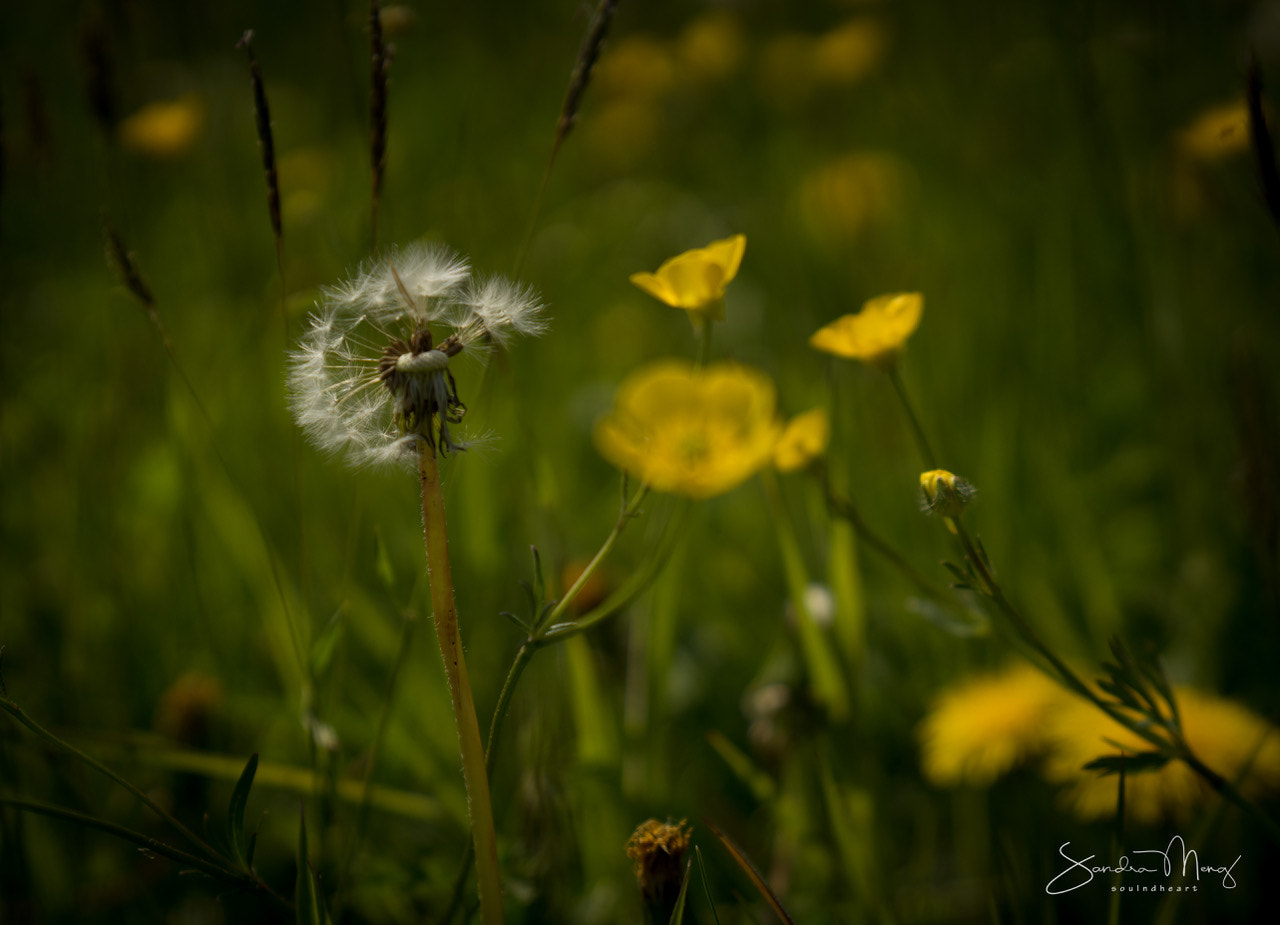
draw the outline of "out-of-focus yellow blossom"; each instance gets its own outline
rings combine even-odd
[[[924,775],[938,786],[970,785],[985,786],[1017,765],[1042,751],[1046,744],[1045,725],[1047,716],[1066,696],[1056,684],[1032,666],[1019,664],[999,673],[976,677],[940,694],[918,729]]]
[[[118,128],[119,138],[123,147],[141,154],[158,158],[174,158],[187,152],[200,136],[204,121],[204,105],[197,95],[188,94],[174,100],[154,102],[147,104],[121,122]]]
[[[746,247],[746,236],[739,234],[727,239],[716,241],[704,247],[687,251],[664,262],[655,273],[642,272],[630,275],[630,280],[634,285],[670,306],[691,311],[708,311],[718,320],[723,318],[723,297],[727,286],[737,274]]]
[[[757,61],[757,83],[761,95],[777,106],[785,108],[805,102],[812,94],[815,88],[815,79],[812,65],[813,41],[806,36],[794,33],[784,33],[770,37],[760,52]]]
[[[816,332],[810,339],[810,344],[816,349],[846,358],[855,359],[885,368],[891,368],[904,348],[907,340],[919,324],[923,306],[923,296],[918,293],[894,293],[876,297],[866,302],[859,313],[845,315]]]
[[[817,241],[845,244],[856,236],[870,223],[889,216],[901,197],[903,168],[892,158],[883,154],[855,152],[846,154],[811,171],[802,181],[797,193],[797,201],[802,219]]]
[[[603,96],[621,96],[650,99],[660,97],[676,84],[678,69],[672,53],[666,44],[650,36],[638,33],[624,37],[611,45],[595,66],[592,76],[593,87]]]
[[[738,18],[728,10],[713,10],[697,18],[687,25],[678,38],[677,49],[682,68],[696,79],[707,81],[722,81],[737,70],[744,56],[746,41],[743,28]]]
[[[654,102],[644,97],[621,96],[610,99],[599,106],[589,119],[580,120],[575,131],[581,135],[583,147],[597,164],[612,171],[625,171],[640,165],[650,156],[656,145],[662,128],[658,108]]]
[[[1181,686],[1174,691],[1186,741],[1194,753],[1210,768],[1230,781],[1237,781],[1246,796],[1254,797],[1263,792],[1280,789],[1280,731],[1238,703]],[[1046,730],[1052,749],[1043,769],[1048,780],[1067,786],[1066,796],[1076,814],[1085,820],[1113,815],[1117,807],[1118,776],[1083,770],[1083,765],[1105,755],[1119,755],[1118,745],[1129,755],[1150,751],[1152,746],[1100,712],[1089,703],[1073,698],[1053,713]],[[1158,770],[1125,775],[1125,807],[1131,818],[1145,823],[1166,818],[1185,819],[1213,792],[1203,779],[1181,761],[1172,761]]]
[[[938,469],[921,473],[920,484],[926,510],[942,517],[952,519],[960,516],[975,495],[975,489],[968,481],[946,470]]]
[[[1249,146],[1248,110],[1245,101],[1240,101],[1213,107],[1202,112],[1177,134],[1177,147],[1180,152],[1196,161],[1211,162],[1246,151]]]
[[[745,366],[725,361],[702,369],[684,360],[660,360],[631,375],[619,388],[612,412],[597,425],[594,439],[603,457],[659,490],[704,499],[729,491],[769,463],[778,437],[775,387],[767,375]]]
[[[796,416],[787,423],[773,451],[773,465],[781,472],[792,472],[802,468],[825,452],[830,437],[830,420],[825,409],[817,408]]]
[[[875,69],[883,59],[887,41],[884,28],[870,18],[860,17],[847,21],[814,41],[810,60],[816,83],[838,86],[852,86]]]

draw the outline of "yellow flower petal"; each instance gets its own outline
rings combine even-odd
[[[668,305],[690,311],[703,310],[713,306],[718,310],[727,286],[737,274],[746,246],[746,236],[740,234],[731,238],[713,242],[705,247],[687,251],[664,262],[655,273],[636,273],[629,278],[633,284]]]
[[[686,361],[669,360],[656,362],[629,377],[618,390],[613,411],[598,424],[595,433],[596,446],[606,459],[652,485],[656,490],[703,498],[727,492],[769,463],[778,432],[775,389],[771,380],[758,370],[728,362],[701,369]]]
[[[1045,721],[1052,711],[1066,696],[1056,684],[1040,672],[1026,665],[1016,665],[1002,672],[973,678],[941,694],[920,727],[923,769],[926,777],[935,784],[945,786],[964,784],[985,786],[1043,748],[1045,744]]]
[[[918,293],[895,293],[876,297],[865,303],[861,312],[843,316],[812,335],[809,343],[818,350],[884,367],[892,366],[905,346],[906,341],[918,326],[923,308],[923,296]]]
[[[830,437],[830,422],[826,409],[818,408],[799,415],[788,422],[773,451],[773,464],[782,473],[800,470],[825,452]]]

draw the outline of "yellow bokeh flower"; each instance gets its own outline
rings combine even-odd
[[[872,152],[849,152],[810,171],[799,184],[794,197],[800,218],[816,242],[833,247],[846,246],[870,225],[890,218],[902,197],[905,171],[900,163],[890,155]]]
[[[782,473],[800,470],[825,452],[830,437],[830,419],[825,409],[817,408],[799,415],[788,422],[773,450],[773,465]]]
[[[927,779],[939,786],[971,785],[985,786],[1045,748],[1045,720],[1065,696],[1056,683],[1029,665],[1017,664],[1001,672],[973,678],[940,694],[917,731],[921,742],[923,771]]]
[[[923,306],[923,296],[918,293],[895,293],[880,296],[867,301],[860,312],[843,316],[813,334],[809,343],[816,349],[846,358],[855,359],[885,368],[891,368],[904,348],[907,340],[919,324]]]
[[[765,373],[728,361],[701,368],[683,360],[663,360],[652,364],[631,375],[619,388],[612,412],[598,423],[595,433],[596,446],[605,458],[659,490],[704,499],[729,491],[770,462],[778,434],[775,387]]]
[[[683,70],[698,80],[717,81],[727,79],[740,65],[746,51],[746,37],[738,17],[728,10],[713,10],[692,21],[683,30],[676,45]]]
[[[188,94],[174,100],[149,103],[122,121],[117,129],[122,147],[141,154],[158,158],[174,158],[186,153],[200,136],[204,121],[204,105],[196,95]]]
[[[737,274],[746,246],[746,235],[739,235],[713,242],[705,247],[687,251],[664,262],[655,273],[642,272],[630,275],[630,280],[634,285],[670,306],[691,311],[709,311],[717,320],[723,317],[723,299],[726,287]]]
[[[820,82],[838,86],[852,86],[873,71],[883,59],[887,45],[885,30],[876,22],[867,18],[855,18],[844,23],[815,40],[810,61],[815,75]]]
[[[1246,151],[1249,146],[1249,119],[1247,107],[1244,100],[1212,107],[1200,113],[1176,135],[1177,149],[1193,160],[1203,162],[1213,162]]]
[[[1263,792],[1280,789],[1280,731],[1239,703],[1181,686],[1174,690],[1186,743],[1207,766],[1230,781],[1237,781],[1246,796],[1254,797]],[[1077,815],[1086,819],[1103,818],[1116,813],[1119,777],[1083,769],[1084,765],[1101,756],[1147,752],[1152,746],[1084,701],[1073,699],[1055,712],[1046,729],[1052,748],[1043,770],[1048,780],[1066,786],[1066,798]],[[1186,819],[1212,792],[1207,783],[1182,761],[1171,761],[1160,769],[1125,775],[1125,812],[1134,820],[1151,823],[1167,817]]]

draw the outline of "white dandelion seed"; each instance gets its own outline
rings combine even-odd
[[[496,276],[474,283],[467,261],[443,246],[418,243],[392,252],[363,266],[352,279],[325,289],[298,347],[290,356],[289,385],[293,415],[313,442],[326,451],[344,454],[352,465],[385,465],[412,460],[422,442],[445,453],[467,449],[450,427],[460,424],[466,410],[449,367],[451,359],[466,349],[481,352],[489,340],[505,345],[513,334],[536,336],[545,330],[544,307],[530,288]]]

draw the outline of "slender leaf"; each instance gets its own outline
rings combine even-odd
[[[704,818],[703,822],[716,836],[734,860],[751,881],[766,902],[779,918],[787,925],[794,925],[793,921],[764,879],[749,859],[735,843],[713,823]]]
[[[244,831],[244,817],[246,805],[256,772],[258,763],[258,753],[254,752],[251,756],[235,786],[229,804],[227,821],[228,831],[228,841],[235,861],[242,866],[247,867],[250,853],[247,849]]]
[[[687,896],[693,865],[693,858],[686,862],[686,867],[680,890],[673,908],[669,921],[670,925],[682,925]]]
[[[304,805],[300,805],[300,820],[297,847],[297,873],[295,887],[295,911],[297,925],[323,925],[325,918],[321,907],[314,877],[309,864]]]

